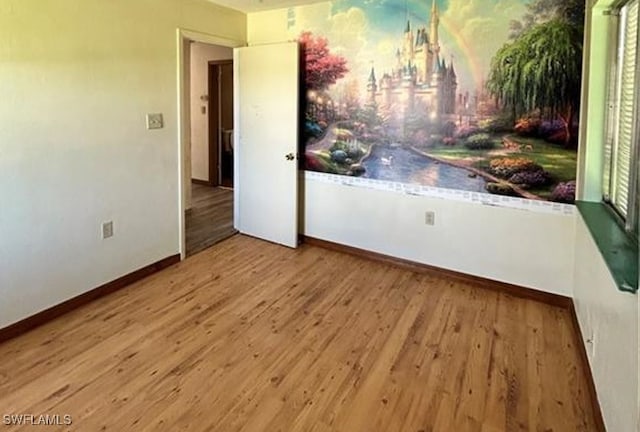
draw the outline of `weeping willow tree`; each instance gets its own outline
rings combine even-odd
[[[515,120],[520,115],[537,109],[553,117],[561,119],[565,127],[567,146],[571,141],[571,123],[580,101],[582,50],[582,36],[576,27],[565,20],[554,19],[547,22],[536,25],[500,49],[493,58],[487,88],[504,106],[511,109]]]
[[[528,31],[535,25],[559,18],[571,23],[581,32],[584,25],[585,13],[585,0],[532,0],[526,6],[526,13],[518,20],[512,20],[510,24],[510,34],[509,36],[511,40],[517,39],[519,36]]]

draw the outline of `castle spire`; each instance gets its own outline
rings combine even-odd
[[[439,43],[439,12],[436,0],[432,0],[432,5],[430,21],[429,49],[433,56],[431,61],[433,61],[432,65],[430,68],[434,73],[437,72],[441,65],[439,63],[440,46]]]
[[[452,54],[450,62],[449,73],[453,78],[457,78],[457,75],[454,68],[454,59]]]
[[[439,12],[436,0],[433,0],[432,4],[430,24],[430,43],[439,48],[439,38],[438,34],[439,24]]]
[[[368,94],[370,102],[375,103],[375,101],[376,93],[378,89],[376,81],[375,70],[373,65],[372,64],[370,75],[368,80],[367,89]]]
[[[402,51],[403,61],[410,60],[414,59],[414,39],[413,32],[411,26],[410,20],[407,20],[407,25],[404,37],[404,43]]]
[[[369,78],[369,83],[373,83],[374,84],[376,83],[375,70],[373,66],[372,66]]]

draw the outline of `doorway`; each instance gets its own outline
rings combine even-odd
[[[189,107],[188,121],[183,121],[183,126],[188,129],[188,145],[185,161],[188,177],[185,212],[185,256],[194,255],[235,234],[233,219],[234,200],[233,185],[233,52],[232,48],[189,39],[185,44],[184,63],[185,86],[183,103]]]
[[[210,159],[206,158],[207,174],[206,184],[201,184],[192,172],[191,115],[209,115],[208,92],[205,98],[190,97],[190,49],[194,41],[233,48],[234,118],[233,134],[228,133],[233,154],[233,229],[245,234],[291,247],[297,247],[299,206],[298,186],[299,176],[296,154],[298,150],[299,102],[299,45],[295,42],[278,43],[257,47],[244,47],[245,43],[182,29],[177,29],[178,68],[179,134],[180,163],[179,168],[179,238],[181,258],[187,256],[187,238],[186,221],[189,211],[193,212],[195,200],[190,196],[193,182],[198,186],[210,186],[209,166]],[[207,106],[197,105],[192,108],[192,100],[206,99]],[[196,253],[189,247],[189,254]]]
[[[208,77],[209,87],[209,131],[210,177],[214,186],[220,186],[233,189],[234,144],[233,139],[234,116],[233,107],[234,82],[233,73],[233,61],[229,60],[209,61]]]

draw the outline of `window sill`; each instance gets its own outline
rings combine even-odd
[[[622,291],[634,293],[638,292],[638,243],[620,225],[614,216],[604,203],[577,201],[576,205],[599,249],[618,287]]]

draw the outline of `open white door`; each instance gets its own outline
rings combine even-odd
[[[296,155],[298,151],[299,70],[298,43],[284,43],[234,49],[234,108],[235,112],[234,177],[235,202],[234,221],[236,229],[245,234],[295,248],[298,242],[298,164]]]

